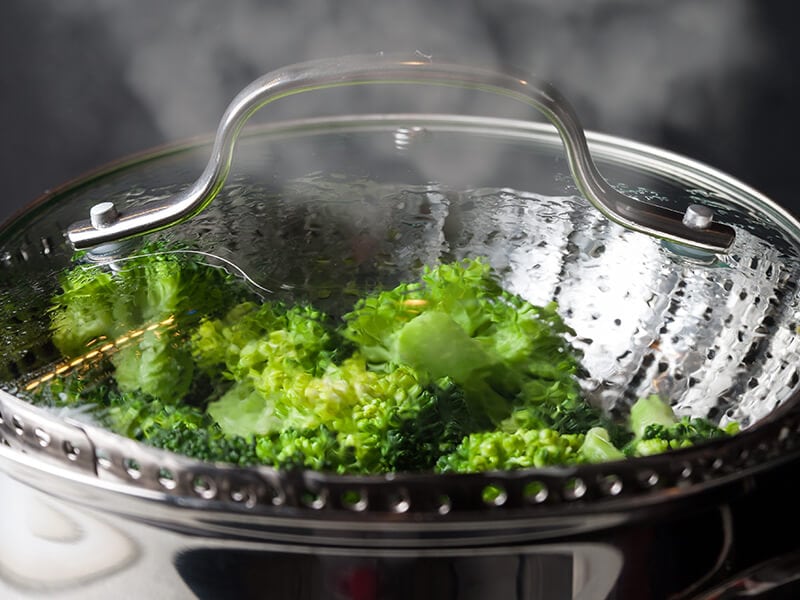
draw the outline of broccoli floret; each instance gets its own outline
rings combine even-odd
[[[116,348],[112,361],[118,386],[124,392],[143,392],[167,402],[177,402],[189,390],[194,374],[194,363],[184,343],[187,329],[202,316],[215,315],[241,296],[241,287],[233,285],[231,277],[223,271],[203,264],[190,254],[167,249],[163,244],[151,243],[135,255],[117,260],[113,272],[100,265],[79,264],[65,273],[61,280],[62,292],[54,298],[51,323],[54,344],[65,356],[72,357],[86,352],[92,348],[112,343]]]
[[[182,428],[198,431],[212,423],[201,409],[187,404],[179,403],[165,403],[151,396],[138,392],[121,392],[113,389],[108,391],[106,397],[95,402],[100,409],[96,411],[101,422],[112,431],[139,441],[146,441],[152,436],[163,431],[167,432]]]
[[[516,405],[541,402],[556,405],[579,397],[579,387],[575,378],[579,364],[577,355],[563,335],[571,332],[557,313],[554,305],[537,307],[503,289],[487,264],[478,258],[425,269],[419,283],[405,284],[360,300],[344,318],[346,326],[342,334],[354,343],[374,369],[392,370],[397,365],[410,365],[429,381],[447,376],[462,387],[467,404],[475,414],[487,415],[495,424],[509,416]]]
[[[400,367],[389,373],[369,370],[363,357],[354,355],[339,364],[330,364],[319,377],[299,371],[296,377],[282,379],[276,388],[277,377],[267,377],[271,384],[268,390],[251,385],[238,384],[221,398],[209,405],[208,412],[228,435],[257,436],[257,454],[263,463],[285,467],[304,466],[346,472],[370,473],[430,469],[440,454],[451,450],[464,434],[477,426],[469,415],[460,393],[446,380],[435,386],[423,386],[412,368]]]
[[[185,396],[191,385],[194,374],[194,365],[191,354],[184,346],[185,342],[181,339],[174,339],[169,332],[162,331],[158,333],[147,331],[135,343],[122,348],[112,356],[112,363],[115,367],[114,377],[120,390],[132,392],[139,391],[167,402],[173,403]]]
[[[31,398],[38,405],[65,412],[64,414],[75,417],[152,446],[202,460],[235,464],[241,466],[254,465],[260,463],[255,451],[255,441],[251,438],[225,434],[216,422],[200,407],[184,403],[166,403],[141,392],[121,392],[114,383],[103,378],[103,373],[94,373],[92,377],[74,374],[53,380],[49,385],[37,387]]]
[[[323,471],[349,472],[356,461],[338,439],[338,433],[323,425],[312,429],[302,430],[291,428],[271,434],[256,437],[256,455],[261,463],[288,470],[306,468]]]
[[[54,298],[51,313],[51,327],[53,344],[66,356],[75,356],[84,352],[91,343],[101,338],[114,337],[121,333],[115,313],[115,298],[118,285],[111,273],[102,269],[95,265],[81,264],[67,271],[61,278],[61,293]]]
[[[208,424],[201,428],[194,428],[188,425],[180,424],[175,426],[170,430],[161,430],[155,431],[143,441],[152,446],[208,462],[226,463],[242,466],[249,466],[261,464],[256,452],[255,440],[251,437],[233,436],[225,435],[221,429],[212,424]]]
[[[560,433],[585,433],[595,427],[605,428],[613,434],[614,441],[624,438],[624,434],[602,411],[585,400],[571,384],[556,382],[547,385],[543,382],[537,382],[538,388],[535,394],[524,395],[518,405],[513,408],[511,415],[502,421],[501,428],[510,432],[517,428],[530,429],[552,429]]]
[[[436,465],[436,470],[441,473],[450,472],[468,473],[495,470],[510,470],[523,468],[581,464],[587,461],[581,451],[585,436],[581,434],[561,434],[549,429],[518,429],[511,432],[499,430],[474,433],[465,437],[453,452],[440,458]]]
[[[210,416],[201,409],[187,404],[169,404],[142,393],[123,393],[108,391],[105,396],[106,407],[96,411],[101,424],[113,431],[149,445],[205,461],[230,463],[242,466],[258,464],[254,439],[240,436],[226,435]]]
[[[659,425],[668,427],[672,425],[676,422],[676,417],[673,410],[670,405],[655,394],[653,394],[640,398],[631,406],[629,417],[629,428],[636,438],[640,438],[644,435],[646,428],[652,425]]]
[[[278,302],[268,302],[259,306],[251,302],[245,302],[235,306],[221,319],[204,319],[191,337],[192,352],[198,365],[208,373],[217,374],[232,380],[262,379],[264,370],[268,368],[275,373],[279,371],[291,376],[298,372],[313,374],[319,373],[346,350],[346,346],[336,332],[328,316],[308,305],[298,305],[290,307]]]
[[[732,435],[738,431],[738,425],[734,423],[724,429],[703,418],[682,417],[678,419],[668,402],[654,394],[639,399],[632,405],[630,413],[630,429],[635,437],[622,449],[627,456],[648,456],[695,445],[699,443]]]

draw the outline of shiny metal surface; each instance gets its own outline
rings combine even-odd
[[[580,191],[608,219],[629,229],[707,251],[723,251],[730,247],[734,236],[733,228],[708,219],[699,224],[697,220],[686,222],[681,214],[665,208],[640,202],[612,188],[598,171],[590,155],[583,130],[577,116],[562,95],[546,82],[526,77],[507,75],[461,65],[433,63],[416,57],[408,59],[365,56],[320,61],[292,66],[267,74],[253,82],[236,96],[221,119],[211,156],[203,173],[188,189],[144,210],[104,213],[107,218],[77,222],[68,229],[68,238],[79,249],[140,235],[180,223],[198,214],[217,196],[229,173],[236,139],[247,120],[262,107],[273,101],[304,92],[333,87],[369,84],[429,84],[460,87],[491,92],[535,107],[554,124],[565,146],[572,175]],[[101,206],[113,209],[106,200]]]
[[[165,597],[178,599],[231,597],[297,600],[324,598],[406,598],[458,600],[492,598],[535,600],[637,598],[660,598],[663,592],[680,593],[714,576],[730,553],[733,533],[726,505],[698,505],[683,515],[670,514],[634,527],[607,524],[600,536],[567,539],[557,530],[537,540],[524,535],[524,525],[517,530],[515,539],[487,531],[471,542],[468,537],[444,547],[433,545],[437,535],[419,526],[411,537],[385,526],[378,545],[344,545],[324,536],[324,527],[297,519],[283,523],[306,531],[293,538],[282,537],[277,523],[259,533],[248,520],[239,520],[235,527],[230,514],[208,512],[194,513],[190,506],[166,504],[144,496],[135,499],[120,489],[88,487],[31,462],[22,470],[16,458],[9,464],[7,448],[0,448],[0,485],[5,509],[0,517],[0,595],[5,599],[40,597],[89,600],[114,596],[126,598]],[[665,563],[651,578],[643,576],[650,561]],[[703,539],[680,538],[688,532]],[[648,542],[663,537],[663,545]]]

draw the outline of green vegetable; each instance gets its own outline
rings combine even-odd
[[[650,395],[637,400],[631,407],[629,420],[630,424],[630,429],[637,438],[641,438],[644,434],[646,429],[651,426],[656,425],[664,427],[668,427],[674,424],[676,420],[675,415],[670,405],[662,400],[658,395]]]
[[[625,458],[624,453],[615,446],[611,440],[609,432],[605,429],[601,427],[593,427],[586,433],[580,452],[587,461],[595,463],[616,460]]]
[[[190,253],[155,245],[118,264],[113,272],[97,265],[77,265],[62,277],[63,291],[54,298],[52,314],[53,341],[67,358],[93,352],[102,359],[38,386],[32,391],[33,401],[87,417],[114,431],[147,444],[206,461],[367,474],[405,471],[472,472],[593,463],[671,450],[736,432],[734,427],[722,429],[703,419],[676,418],[668,403],[653,395],[635,402],[628,422],[616,422],[583,398],[579,381],[581,355],[567,341],[573,333],[558,314],[556,305],[535,306],[504,289],[486,262],[476,259],[424,268],[419,279],[361,297],[338,322],[312,305],[248,299],[239,284],[224,272],[204,265]]]
[[[630,417],[630,429],[635,436],[623,449],[627,456],[645,456],[662,453],[671,450],[689,447],[702,442],[729,436],[738,432],[738,425],[734,423],[725,428],[720,428],[706,419],[685,417],[678,419],[668,402],[656,395],[650,395],[636,401],[631,408]]]
[[[331,364],[318,377],[299,370],[292,378],[278,378],[266,368],[264,377],[270,381],[269,392],[241,382],[208,407],[208,412],[227,434],[255,436],[258,456],[264,463],[287,467],[300,466],[345,472],[373,473],[430,468],[441,453],[450,450],[472,424],[460,395],[438,387],[424,387],[413,370],[401,366],[389,373],[370,371],[361,356],[353,355],[339,365]]]
[[[357,346],[374,369],[390,370],[399,365],[412,366],[428,381],[448,376],[463,389],[466,402],[475,416],[487,417],[495,424],[510,416],[516,407],[543,404],[550,408],[579,401],[579,387],[575,376],[579,367],[579,358],[564,337],[570,330],[557,313],[554,303],[540,308],[503,289],[486,263],[476,259],[424,269],[420,282],[405,284],[360,300],[344,318],[346,326],[342,334]]]
[[[216,314],[239,295],[238,288],[226,283],[231,279],[224,271],[203,264],[190,254],[172,251],[167,252],[159,245],[152,243],[135,256],[118,261],[114,272],[96,264],[80,264],[65,273],[61,280],[62,292],[53,300],[52,319],[53,342],[66,357],[73,357],[108,343],[115,343],[116,349],[112,362],[116,370],[116,381],[120,391],[133,392],[139,391],[170,403],[178,402],[188,391],[194,377],[194,363],[184,343],[185,332],[200,316]]]
[[[584,463],[585,459],[580,451],[584,440],[584,434],[563,434],[547,429],[518,429],[511,432],[498,430],[475,433],[467,436],[452,453],[442,456],[438,461],[436,467],[439,472],[479,472],[491,470],[507,470],[531,467],[541,467]]]

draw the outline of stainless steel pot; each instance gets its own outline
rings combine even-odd
[[[792,526],[770,547],[774,525],[793,518],[779,492],[799,456],[798,294],[800,224],[768,199],[728,176],[683,157],[615,137],[588,134],[589,162],[578,121],[554,91],[528,79],[412,60],[372,58],[293,66],[262,78],[233,102],[216,140],[183,144],[130,159],[52,192],[0,231],[0,291],[5,390],[0,393],[0,466],[4,503],[0,541],[0,590],[6,596],[94,597],[461,598],[629,598],[697,597],[734,574],[770,559],[790,560]],[[465,475],[400,474],[368,477],[207,464],[146,447],[64,414],[55,414],[28,404],[24,387],[57,375],[63,365],[49,340],[46,308],[75,247],[143,233],[155,227],[157,236],[189,242],[216,263],[231,265],[275,297],[313,301],[335,311],[347,287],[391,285],[442,259],[486,255],[510,288],[536,304],[555,299],[584,356],[583,392],[612,412],[624,412],[635,397],[654,391],[669,395],[677,413],[741,422],[745,431],[730,439],[651,457],[598,465]],[[267,101],[310,89],[333,87],[361,90],[381,82],[394,89],[435,85],[499,94],[540,108],[557,127],[506,118],[430,114],[363,114],[279,122],[243,130],[234,154],[233,142],[247,118]],[[121,217],[95,208],[110,200]],[[763,532],[749,525],[757,509]]]

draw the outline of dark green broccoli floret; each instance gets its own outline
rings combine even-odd
[[[194,428],[187,425],[177,425],[173,429],[155,431],[147,438],[142,441],[148,444],[166,450],[201,460],[212,462],[228,463],[240,466],[251,466],[261,463],[257,455],[255,441],[252,437],[232,436],[225,435],[220,429],[213,424],[207,424],[201,428]]]

